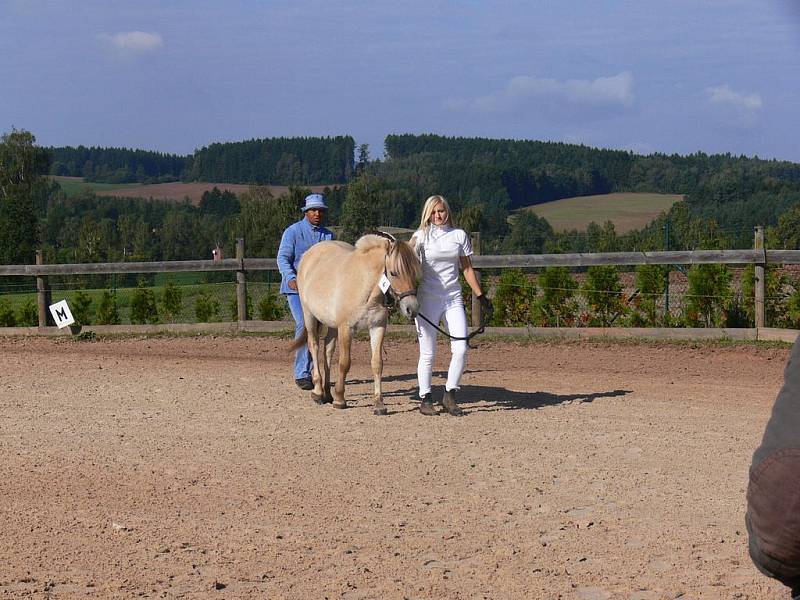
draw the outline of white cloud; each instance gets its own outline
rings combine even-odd
[[[746,94],[735,91],[728,84],[708,88],[704,89],[712,117],[721,127],[745,130],[751,129],[757,125],[763,104],[761,97],[756,93]]]
[[[610,77],[602,77],[592,80],[571,79],[562,81],[553,79],[518,76],[511,79],[504,89],[471,99],[448,98],[444,102],[444,107],[451,110],[472,110],[477,112],[494,113],[512,112],[530,106],[549,105],[553,107],[571,106],[576,108],[613,109],[630,108],[634,103],[634,78],[631,72],[625,71]]]
[[[707,87],[705,91],[708,98],[712,104],[725,105],[748,111],[756,111],[762,109],[762,100],[759,94],[745,94],[734,91],[728,84],[719,86]]]
[[[101,36],[115,49],[126,52],[141,53],[152,51],[157,49],[163,46],[163,40],[160,34],[137,31],[115,33]]]

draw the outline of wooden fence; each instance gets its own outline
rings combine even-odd
[[[763,245],[763,229],[756,228],[756,250],[714,250],[559,254],[519,255],[475,255],[472,262],[476,269],[486,269],[564,267],[585,267],[597,265],[631,266],[647,264],[666,265],[723,264],[755,265],[755,328],[765,327],[765,284],[764,269],[767,264],[800,264],[800,250],[764,250]],[[101,274],[232,271],[236,273],[237,316],[240,323],[246,320],[247,272],[264,271],[277,271],[277,261],[273,258],[246,258],[244,240],[237,239],[235,259],[106,263],[58,264],[48,265],[42,263],[41,252],[37,256],[37,265],[0,265],[0,276],[32,276],[36,278],[39,328],[45,327],[50,299],[46,276]],[[479,303],[473,302],[473,320],[480,322]]]

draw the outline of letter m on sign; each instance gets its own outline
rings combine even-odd
[[[61,301],[49,306],[51,314],[55,322],[59,329],[72,324],[75,322],[67,303],[65,299]]]

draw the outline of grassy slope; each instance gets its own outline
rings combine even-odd
[[[672,195],[652,193],[616,193],[611,194],[568,198],[523,208],[519,210],[530,210],[547,220],[556,231],[575,230],[584,231],[590,222],[601,224],[609,220],[613,222],[618,233],[622,233],[635,229],[640,229],[657,217],[660,213],[668,211],[672,204],[683,199],[682,195]]]
[[[99,194],[105,191],[127,188],[138,187],[138,184],[118,184],[100,183],[84,182],[82,178],[74,177],[53,176],[52,179],[56,181],[61,187],[65,194],[69,197],[74,196],[87,189],[89,189]]]

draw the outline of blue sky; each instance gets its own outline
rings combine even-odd
[[[675,0],[665,1],[490,0],[228,0],[222,1],[0,0],[0,133],[16,128],[32,131],[41,145],[123,146],[184,154],[214,142],[278,136],[353,135],[357,144],[369,143],[373,157],[381,155],[384,136],[390,133],[418,133],[563,141],[644,153],[725,152],[800,162],[798,111],[800,107],[800,2],[789,0]]]

